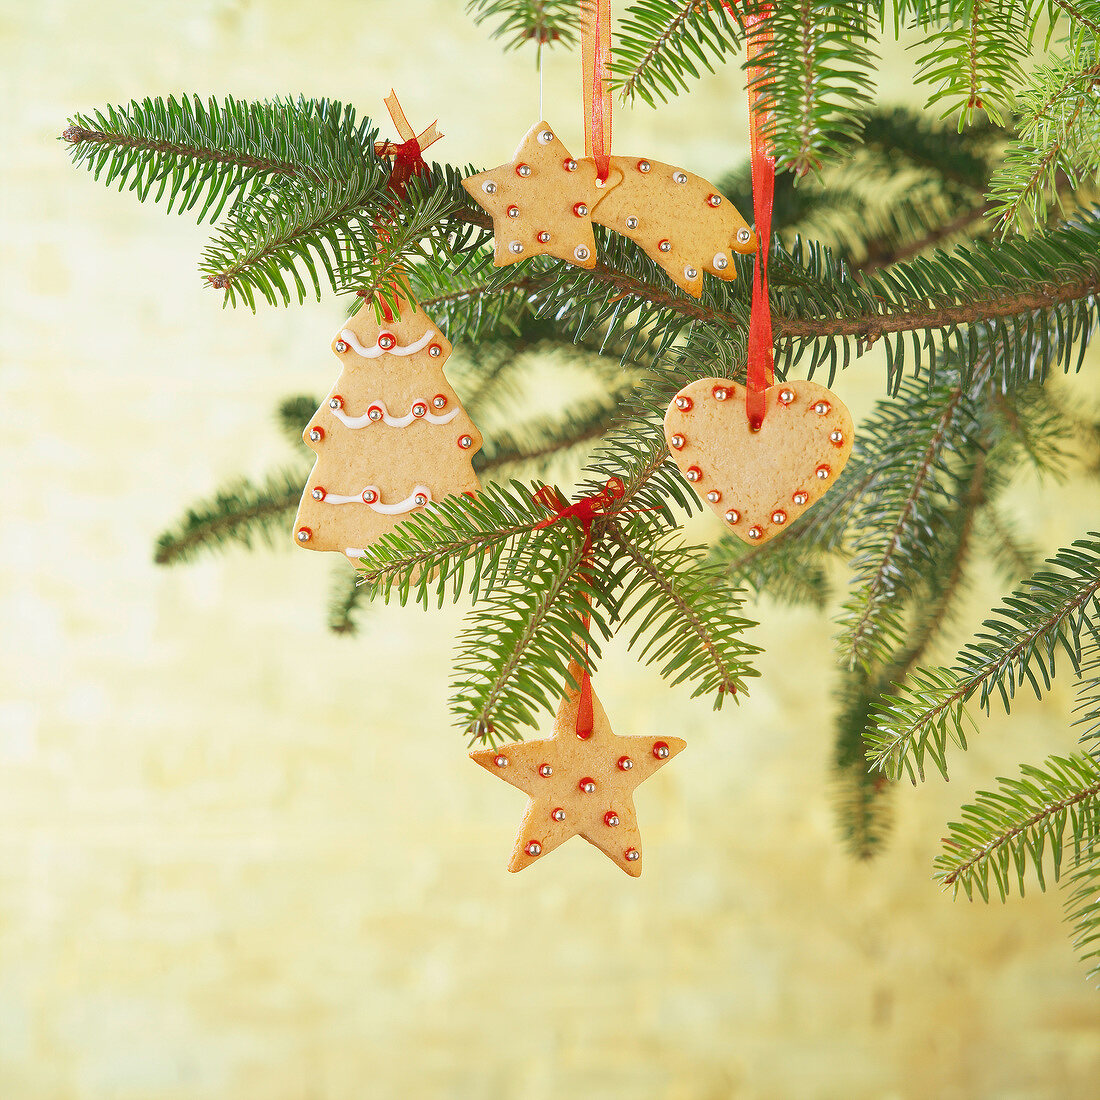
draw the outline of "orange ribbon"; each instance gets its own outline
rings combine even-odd
[[[581,24],[582,83],[586,156],[594,159],[599,180],[604,182],[608,178],[611,149],[612,105],[610,76],[611,38],[611,21],[610,0],[581,0],[582,19]]]

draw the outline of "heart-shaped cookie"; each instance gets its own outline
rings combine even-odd
[[[853,445],[853,421],[847,408],[830,390],[809,381],[796,381],[773,386],[765,391],[765,415],[759,431],[752,431],[746,414],[746,387],[729,380],[705,377],[679,390],[665,416],[666,437],[672,456],[701,499],[723,520],[728,528],[747,542],[762,543],[774,536],[820,498],[836,480],[847,461]]]

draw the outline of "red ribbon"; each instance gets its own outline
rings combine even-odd
[[[755,12],[745,17],[748,36],[748,55],[749,113],[752,145],[751,156],[755,228],[758,240],[748,338],[746,373],[746,410],[751,429],[759,430],[765,415],[765,390],[774,384],[773,340],[768,281],[768,266],[774,198],[775,158],[766,134],[768,119],[762,100],[770,80],[767,68],[756,61],[771,52],[772,38],[770,26],[772,4],[761,4]],[[724,6],[731,11],[729,0],[723,0]]]
[[[611,36],[611,21],[610,0],[581,0],[582,17],[581,28],[582,84],[586,156],[594,159],[597,170],[597,178],[602,181],[607,180],[610,165],[612,122],[612,103],[610,78]]]
[[[592,526],[596,518],[605,512],[610,505],[625,494],[625,485],[619,477],[612,477],[607,481],[604,489],[584,497],[569,505],[553,487],[544,486],[534,494],[533,499],[555,513],[536,525],[533,529],[545,528],[567,519],[577,520],[584,532],[584,541],[582,549],[582,566],[587,576],[592,540]],[[579,695],[575,728],[578,738],[587,739],[592,736],[594,726],[591,683],[587,660],[587,642],[585,642],[585,663],[581,666],[575,661],[570,662],[570,674],[577,680],[579,671]],[[586,633],[590,624],[590,615],[586,613],[582,620]]]
[[[407,184],[412,177],[426,173],[429,169],[422,153],[432,144],[443,136],[434,122],[420,134],[416,135],[407,119],[393,89],[385,101],[396,130],[403,141],[399,142],[380,142],[375,144],[376,155],[392,156],[394,160],[387,186],[396,195],[403,198]]]

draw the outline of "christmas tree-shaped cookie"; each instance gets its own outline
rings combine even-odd
[[[471,493],[480,487],[470,462],[483,440],[442,371],[452,347],[417,304],[402,296],[379,323],[371,305],[362,307],[333,340],[332,348],[343,368],[336,385],[305,429],[302,437],[317,457],[296,516],[293,535],[300,547],[342,553],[355,562],[369,544],[430,502],[458,493]]]

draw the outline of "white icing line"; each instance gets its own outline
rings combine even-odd
[[[391,515],[403,514],[411,511],[420,506],[415,499],[417,495],[423,494],[430,503],[432,498],[430,489],[426,486],[417,484],[410,495],[400,502],[389,504],[384,504],[377,500],[372,503],[367,503],[363,498],[364,493],[371,491],[380,496],[379,490],[374,486],[365,486],[360,494],[349,496],[327,493],[323,499],[325,503],[338,504],[363,503],[377,513]]]
[[[360,559],[366,555],[366,550],[364,549],[350,547],[345,549],[345,553],[349,558]]]
[[[414,343],[406,346],[396,346],[387,350],[376,345],[372,348],[368,348],[362,345],[351,330],[345,329],[340,332],[339,338],[349,345],[359,356],[374,359],[386,354],[397,356],[407,356],[417,353],[430,343],[436,334],[434,330],[430,330]]]
[[[341,409],[332,409],[334,414],[347,428],[358,429],[380,421],[371,421],[369,414],[369,407],[376,405],[381,408],[383,413],[381,422],[393,427],[404,428],[417,419],[422,419],[434,424],[445,424],[457,416],[459,411],[457,407],[447,414],[439,415],[429,411],[422,417],[416,418],[411,411],[401,418],[390,414],[384,402],[379,400],[370,402],[367,413],[357,417],[350,416]],[[419,401],[412,404],[423,404],[430,408],[430,401]]]

